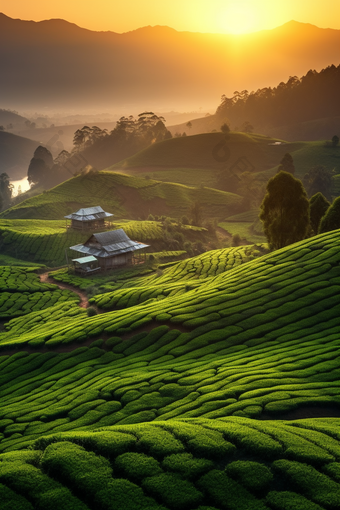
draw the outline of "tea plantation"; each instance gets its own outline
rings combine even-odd
[[[16,257],[20,257],[28,265],[33,264],[34,267],[45,265],[49,267],[57,267],[64,266],[67,262],[66,255],[71,258],[77,254],[67,249],[71,246],[85,242],[90,236],[91,232],[79,232],[72,229],[66,229],[65,220],[5,220],[0,219],[0,265],[17,265]],[[111,230],[123,228],[127,235],[132,239],[152,246],[154,250],[163,250],[167,243],[164,239],[166,228],[162,221],[147,221],[117,220],[109,227]],[[206,229],[189,225],[179,225],[175,221],[170,225],[178,229],[185,240],[192,241],[206,241]],[[181,253],[174,253],[180,255],[186,252],[181,249]],[[21,260],[20,265],[25,264]],[[163,252],[160,257],[164,256]]]
[[[203,205],[206,218],[226,217],[232,215],[243,200],[240,195],[211,188],[192,187],[183,185],[105,171],[94,174],[79,175],[68,180],[46,192],[28,199],[2,212],[0,218],[7,219],[34,219],[59,220],[81,208],[101,205],[103,209],[115,215],[114,221],[118,218],[147,218],[149,214],[170,216],[178,218],[187,213],[194,203],[198,201]]]
[[[1,509],[144,509],[197,510],[242,509],[301,510],[338,509],[340,505],[340,300],[340,231],[332,231],[262,256],[264,246],[216,250],[171,265],[156,273],[122,275],[111,281],[97,281],[98,293],[91,300],[103,312],[91,317],[77,306],[77,297],[63,301],[63,296],[38,310],[24,306],[4,324],[0,337],[0,481]],[[19,293],[27,300],[32,295],[56,294],[58,289],[39,282],[33,270],[0,268],[2,292]],[[79,286],[84,283],[79,279],[72,282]]]

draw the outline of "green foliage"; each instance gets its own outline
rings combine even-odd
[[[3,354],[0,361],[0,484],[25,500],[35,508],[103,508],[161,509],[170,508],[214,509],[231,508],[285,508],[285,501],[294,508],[338,508],[340,439],[338,418],[295,419],[311,414],[337,414],[339,405],[339,292],[340,284],[338,232],[329,232],[257,258],[251,257],[260,247],[243,247],[212,251],[164,269],[163,275],[120,273],[119,280],[97,283],[138,295],[137,303],[126,308],[90,317],[72,301],[64,301],[11,320],[0,335]],[[3,291],[12,295],[10,277],[18,285],[34,272],[21,270],[3,280]],[[184,291],[151,299],[147,290],[158,285],[164,291],[168,285]],[[58,292],[52,288],[39,291],[22,290],[21,296]]]
[[[163,472],[157,460],[150,456],[140,453],[129,452],[119,456],[116,458],[114,468],[116,472],[122,473],[122,475],[132,479],[133,480],[139,482],[146,477],[158,475]]]
[[[294,508],[317,510],[321,508],[338,509],[339,484],[335,481],[338,463],[330,463],[324,459],[316,467],[288,459],[296,448],[304,448],[307,455],[309,446],[302,443],[298,445],[299,436],[294,434],[302,429],[314,439],[318,420],[300,420],[296,422],[265,422],[266,435],[269,441],[272,434],[286,437],[285,448],[273,450],[264,463],[263,454],[254,462],[255,448],[249,449],[249,444],[258,442],[253,420],[227,418],[223,420],[196,419],[109,427],[104,430],[90,432],[74,431],[40,438],[32,444],[29,450],[8,452],[0,455],[0,491],[5,501],[22,503],[22,510],[30,510],[34,507],[47,509],[58,508],[73,509],[100,508],[132,510],[145,509],[155,510],[197,508],[201,510],[232,509],[268,509],[283,510]],[[213,432],[233,437],[235,455],[212,460],[188,452],[187,438],[208,434]],[[167,444],[167,454],[151,447],[154,438],[156,443],[165,438],[163,429],[174,427],[181,439]],[[334,433],[339,437],[337,419],[322,419],[319,425],[323,430],[318,439],[327,441]],[[141,438],[148,438],[149,454],[134,451]],[[178,441],[183,451],[178,452]]]
[[[310,198],[310,218],[311,226],[315,235],[318,233],[319,227],[321,220],[325,214],[330,205],[329,201],[321,194],[323,193],[318,192]]]
[[[233,510],[266,510],[267,506],[259,500],[258,500],[242,486],[227,476],[223,471],[213,470],[200,479],[199,486],[209,494],[214,504],[221,508],[229,508]]]
[[[321,220],[319,228],[320,233],[328,232],[340,228],[340,197],[337,197],[328,209],[325,214]]]
[[[235,461],[227,465],[226,469],[226,473],[233,478],[238,481],[250,491],[259,491],[263,490],[268,487],[273,480],[273,475],[269,468],[263,464],[257,462],[247,461]]]
[[[260,218],[263,222],[265,234],[268,240],[269,245],[274,249],[278,249],[298,241],[304,239],[307,233],[309,224],[309,204],[306,193],[300,181],[296,179],[289,173],[281,170],[276,176],[270,179],[267,185],[267,192],[261,205],[261,209]]]
[[[304,185],[309,196],[311,196],[317,193],[321,193],[325,196],[327,200],[331,200],[332,196],[333,180],[334,170],[331,171],[326,169],[324,166],[319,165],[319,166],[314,167],[306,173],[303,179]]]
[[[202,501],[203,497],[202,493],[196,489],[194,485],[188,481],[180,479],[172,474],[163,473],[159,475],[153,476],[145,479],[142,483],[142,487],[154,496],[161,500],[164,503],[172,510],[184,510],[190,507],[196,506],[198,504]]]
[[[86,311],[88,317],[92,317],[96,315],[97,313],[96,309],[95,308],[91,306],[92,307],[88,307]]]
[[[292,156],[288,153],[286,153],[280,162],[280,164],[278,170],[279,171],[284,171],[289,173],[293,175],[295,174],[295,168]]]
[[[192,453],[179,453],[177,454],[173,454],[164,458],[162,465],[163,468],[168,471],[172,471],[178,473],[186,479],[191,480],[197,478],[214,467],[213,461],[202,458],[198,458],[194,457]]]

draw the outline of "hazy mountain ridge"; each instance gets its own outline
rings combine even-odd
[[[8,132],[0,131],[0,173],[4,172],[8,174],[11,180],[19,179],[26,175],[28,166],[33,153],[37,146],[37,142],[31,140]]]
[[[275,29],[241,36],[179,32],[168,27],[146,27],[122,34],[111,32],[93,32],[62,20],[51,20],[39,22],[14,20],[2,14],[0,18],[0,64],[3,71],[2,96],[3,106],[21,108],[29,104],[31,107],[64,105],[76,107],[85,106],[91,99],[91,104],[100,107],[113,108],[118,104],[137,105],[142,108],[177,105],[216,104],[222,93],[229,94],[238,88],[256,89],[263,86],[273,85],[291,75],[301,75],[311,68],[321,68],[339,61],[340,31],[319,28],[295,22],[291,22]],[[25,94],[22,94],[21,84],[25,82]],[[257,58],[260,52],[264,57]]]

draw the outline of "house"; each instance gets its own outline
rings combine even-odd
[[[122,229],[112,231],[92,234],[84,244],[80,244],[70,247],[70,249],[83,254],[87,257],[90,256],[97,258],[99,267],[104,270],[116,268],[127,265],[138,263],[145,260],[145,252],[136,254],[135,253],[150,246],[139,242],[131,240]],[[78,261],[80,259],[73,259]]]
[[[104,228],[110,227],[110,221],[104,221],[108,218],[112,218],[113,214],[105,212],[99,205],[95,207],[83,208],[72,214],[65,216],[66,222],[66,228],[69,228],[67,220],[71,220],[71,228],[84,231],[87,230],[93,231],[94,230],[100,230]]]

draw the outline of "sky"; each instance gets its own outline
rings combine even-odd
[[[272,29],[291,20],[312,24],[322,28],[340,29],[340,0],[123,0],[0,0],[0,11],[13,18],[38,21],[54,18],[61,18],[87,29],[98,31],[111,31],[121,33],[133,30],[145,26],[165,25],[180,31],[211,33],[231,33],[236,34],[253,32],[266,29]]]

